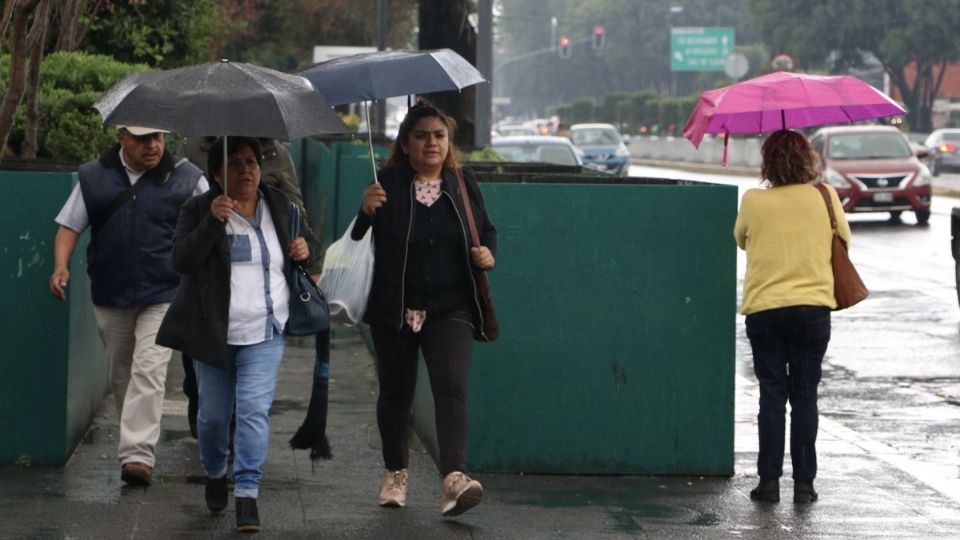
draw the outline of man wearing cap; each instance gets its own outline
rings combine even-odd
[[[163,130],[145,127],[119,126],[118,143],[95,160],[83,164],[79,170],[79,182],[56,218],[60,227],[54,240],[54,271],[48,283],[54,298],[64,299],[69,281],[69,262],[81,233],[89,227],[92,235],[87,249],[87,266],[98,329],[107,351],[110,383],[120,421],[119,459],[121,463],[121,478],[126,484],[147,486],[152,482],[156,444],[159,439],[166,373],[172,350],[154,344],[157,330],[179,284],[179,275],[172,268],[173,238],[180,208],[190,196],[208,191],[209,186],[201,170],[185,160],[176,162],[165,148]]]

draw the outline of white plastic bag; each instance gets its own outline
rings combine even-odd
[[[330,311],[331,320],[339,322],[356,324],[363,318],[372,282],[374,258],[374,254],[371,227],[360,241],[353,241],[350,236],[356,220],[355,217],[343,235],[328,247],[325,254],[322,272],[318,285],[326,296]]]

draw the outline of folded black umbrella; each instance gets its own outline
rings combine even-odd
[[[327,422],[329,386],[330,331],[329,329],[316,334],[316,355],[311,395],[306,417],[298,430],[289,442],[291,449],[310,450],[310,460],[329,459],[333,457],[325,431]]]

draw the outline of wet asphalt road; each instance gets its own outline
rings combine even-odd
[[[820,404],[821,417],[863,446],[880,448],[885,461],[956,501],[960,501],[960,321],[954,265],[950,250],[950,210],[960,199],[936,194],[929,226],[918,226],[911,213],[904,213],[901,221],[891,221],[888,214],[856,214],[847,216],[853,233],[851,257],[872,293],[869,298],[854,308],[834,314],[831,342],[825,359]],[[630,176],[660,176],[734,184],[740,188],[740,193],[759,184],[755,177],[695,173],[633,166]],[[753,380],[748,344],[741,316],[737,327],[738,376]],[[934,179],[935,192],[960,191],[960,175],[943,175]],[[742,283],[745,257],[741,251],[738,256],[738,291]]]

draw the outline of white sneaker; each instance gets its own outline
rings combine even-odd
[[[379,505],[385,507],[405,507],[406,502],[408,473],[407,469],[392,471],[388,471],[385,476],[379,497]]]
[[[443,516],[458,516],[480,503],[483,495],[483,489],[481,484],[459,471],[455,471],[446,475],[442,481],[441,510]]]

